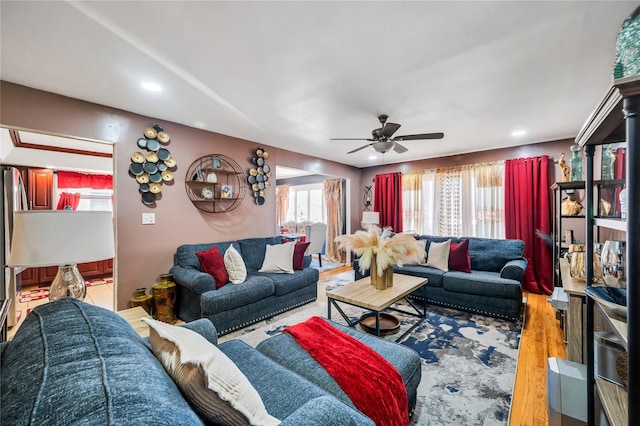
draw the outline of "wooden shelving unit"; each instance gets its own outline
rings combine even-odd
[[[186,194],[197,209],[210,213],[223,213],[232,211],[240,205],[244,199],[247,187],[244,178],[244,172],[234,160],[222,154],[212,154],[198,158],[193,162],[187,171],[185,180]]]

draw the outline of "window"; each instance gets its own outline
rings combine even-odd
[[[77,188],[67,188],[58,191],[56,200],[60,197],[60,193],[64,192],[73,193],[80,193],[80,200],[76,210],[81,211],[113,211],[113,190],[109,189],[105,189]]]
[[[304,222],[302,221],[325,222],[325,208],[322,182],[315,184],[302,185],[294,186],[290,186],[289,191],[289,206],[287,214],[287,221]]]

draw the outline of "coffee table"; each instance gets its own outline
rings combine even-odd
[[[377,290],[371,284],[370,276],[331,290],[327,290],[326,294],[328,299],[328,319],[331,319],[332,304],[350,326],[354,327],[361,322],[366,315],[355,321],[351,321],[338,304],[337,301],[369,310],[375,317],[375,335],[380,337],[380,313],[384,310],[392,310],[419,317],[419,321],[395,341],[400,340],[420,324],[426,315],[426,300],[423,299],[422,310],[407,297],[409,294],[427,284],[428,280],[424,278],[400,274],[393,274],[393,287],[382,290]],[[390,306],[404,298],[417,313],[406,311]]]

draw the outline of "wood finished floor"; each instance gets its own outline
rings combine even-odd
[[[552,357],[566,359],[566,349],[558,321],[555,317],[555,312],[547,300],[549,296],[526,293],[527,300],[525,316],[525,324],[521,338],[518,362],[510,418],[510,426],[544,426],[548,425],[547,416],[546,379],[547,358]],[[320,279],[351,270],[350,265],[336,269],[320,273]]]

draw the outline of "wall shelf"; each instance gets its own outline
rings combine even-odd
[[[244,173],[236,161],[222,154],[212,154],[198,158],[193,162],[187,171],[185,181],[185,187],[187,195],[197,209],[210,213],[223,213],[232,211],[243,202],[247,188],[244,177]]]

